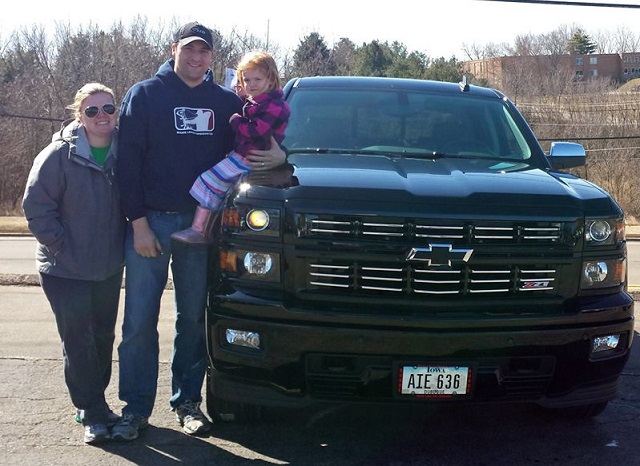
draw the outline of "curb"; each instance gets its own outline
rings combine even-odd
[[[39,275],[37,274],[0,274],[0,286],[40,286]],[[173,283],[171,277],[169,277],[166,285],[164,290],[173,290]],[[121,287],[124,289],[124,279]]]

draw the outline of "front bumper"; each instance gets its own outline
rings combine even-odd
[[[455,328],[430,328],[424,324],[404,322],[398,327],[338,324],[329,317],[323,322],[312,322],[291,318],[285,322],[258,318],[262,306],[257,303],[224,302],[208,312],[208,342],[211,361],[209,388],[218,398],[257,405],[299,407],[322,401],[385,402],[411,402],[417,399],[397,394],[398,369],[404,365],[423,364],[467,365],[472,369],[471,393],[463,401],[476,402],[534,402],[547,407],[570,407],[610,400],[615,397],[618,378],[628,359],[633,337],[633,300],[621,299],[617,309],[598,310],[599,317],[616,315],[617,319],[595,322],[592,313],[584,323],[576,321],[555,326],[545,325],[476,326],[462,322]],[[229,329],[257,331],[262,345],[259,350],[236,347],[225,342],[225,331]],[[618,334],[622,337],[617,348],[597,357],[591,354],[591,338],[610,334]],[[282,315],[301,315],[282,309]]]

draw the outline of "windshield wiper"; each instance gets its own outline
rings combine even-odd
[[[382,155],[390,157],[428,159],[435,159],[451,157],[467,158],[438,151],[410,148],[405,149],[395,148],[390,148],[386,149],[382,148],[370,149],[366,148],[360,149],[347,149],[335,148],[320,147],[316,148],[311,148],[289,149],[288,154],[337,154],[360,155]]]

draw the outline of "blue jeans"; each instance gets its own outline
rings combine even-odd
[[[84,422],[88,424],[99,423],[106,423],[109,410],[105,397],[105,390],[109,384],[112,370],[112,356],[116,322],[122,281],[122,270],[110,278],[100,281],[81,280],[58,277],[40,273],[40,283],[54,313],[63,349],[64,376],[70,397],[75,407],[84,410]]]
[[[171,263],[175,298],[176,318],[171,368],[172,372],[172,394],[169,405],[174,409],[187,401],[202,402],[201,391],[207,365],[205,334],[205,312],[207,296],[208,247],[192,246],[170,241],[171,234],[189,227],[192,223],[193,213],[174,213],[147,211],[147,220],[162,246],[163,254],[153,258],[140,257],[133,249],[133,231],[131,225],[128,226],[125,248],[126,271],[125,276],[125,302],[121,344],[118,349],[120,361],[119,398],[126,403],[122,414],[134,414],[147,418],[151,415],[156,397],[159,359],[158,322],[161,298],[168,278],[168,268]]]

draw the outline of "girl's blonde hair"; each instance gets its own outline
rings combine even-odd
[[[112,89],[100,83],[94,82],[92,83],[88,83],[82,86],[76,93],[73,103],[67,106],[66,109],[71,110],[73,117],[79,121],[81,116],[81,113],[80,109],[83,101],[90,96],[97,93],[105,93],[110,95],[115,105],[115,95]]]
[[[253,51],[245,54],[240,61],[237,67],[237,74],[239,82],[240,82],[244,88],[244,82],[242,72],[249,69],[256,68],[262,70],[270,83],[269,92],[281,87],[280,79],[276,63],[272,56],[266,52],[262,51]]]

